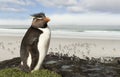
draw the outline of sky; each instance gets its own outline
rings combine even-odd
[[[30,25],[33,17],[29,16],[35,13],[43,12],[47,15],[46,16],[50,18],[52,20],[48,23],[51,25],[120,25],[120,0],[0,0],[0,25]]]

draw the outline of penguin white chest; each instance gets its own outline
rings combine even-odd
[[[38,45],[38,49],[40,53],[41,53],[47,50],[49,45],[50,37],[51,36],[50,29],[48,27],[43,29],[42,28],[38,28],[44,32],[40,35]]]
[[[38,28],[42,31],[44,32],[40,35],[38,44],[37,48],[38,46],[39,56],[39,60],[34,70],[38,70],[40,67],[47,53],[49,46],[49,45],[51,34],[49,27],[45,28]]]

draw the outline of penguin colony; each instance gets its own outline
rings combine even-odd
[[[40,13],[32,15],[34,17],[32,23],[31,27],[28,30],[22,40],[20,50],[20,54],[21,62],[20,67],[22,71],[27,72],[32,72],[36,70],[40,70],[38,69],[40,68],[45,57],[47,53],[50,41],[51,36],[51,32],[50,29],[47,24],[50,20],[48,17],[46,17],[44,13]]]

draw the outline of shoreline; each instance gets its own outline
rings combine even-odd
[[[120,40],[120,32],[101,32],[103,31],[99,32],[94,31],[96,32],[92,31],[94,32],[71,32],[67,31],[69,32],[61,31],[52,31],[51,34],[52,34],[51,37],[54,38],[63,38],[68,39],[66,38],[70,39],[68,38],[79,39],[86,39],[90,40],[88,39],[101,40]],[[6,29],[2,31],[0,31],[0,37],[5,36],[10,36],[14,37],[12,36],[17,37],[15,36],[19,37],[23,37],[26,31],[26,29],[22,30],[17,29],[19,30],[15,29],[17,30],[10,29],[12,30]]]
[[[60,30],[62,31],[51,31],[52,37],[53,38],[69,38],[67,39],[71,38],[75,39],[73,38],[77,39],[75,38],[80,39],[94,39],[97,40],[95,39],[102,40],[120,40],[120,31],[96,31],[92,30],[94,31],[88,31],[90,30],[82,32],[72,31],[66,31],[62,30],[64,31]],[[3,36],[20,36],[21,37],[26,33],[27,29],[1,29],[0,27],[0,37]]]

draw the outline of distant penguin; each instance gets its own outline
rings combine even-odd
[[[34,17],[32,23],[31,27],[28,30],[22,40],[20,49],[21,65],[20,64],[21,70],[22,70],[26,72],[32,72],[36,70],[39,70],[40,66],[41,66],[44,59],[47,53],[50,41],[51,36],[51,32],[50,29],[47,24],[50,20],[48,17],[46,17],[44,13],[40,13],[32,15]]]

